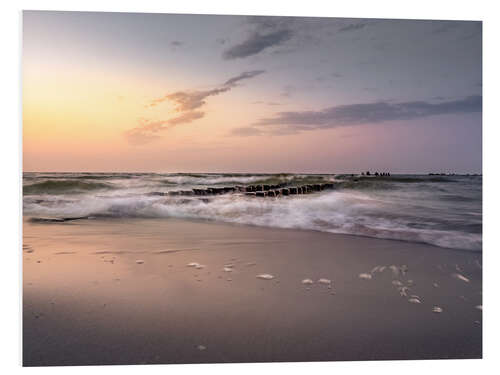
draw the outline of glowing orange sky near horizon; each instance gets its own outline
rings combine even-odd
[[[230,94],[210,97],[204,107],[205,117],[192,123],[174,127],[163,133],[161,139],[144,146],[130,146],[123,133],[135,127],[139,118],[167,119],[176,117],[175,105],[168,100],[153,108],[145,108],[152,99],[165,95],[166,87],[172,87],[171,92],[183,87],[196,87],[196,82],[182,82],[165,79],[159,81],[153,77],[144,77],[133,72],[120,72],[104,65],[92,71],[78,64],[40,66],[30,61],[24,65],[23,96],[23,146],[25,171],[111,171],[118,170],[175,172],[187,170],[204,171],[238,170],[249,171],[258,170],[260,165],[266,170],[278,171],[287,170],[287,161],[295,159],[293,155],[277,156],[276,149],[293,148],[299,158],[306,162],[311,160],[310,150],[315,149],[315,154],[327,153],[332,154],[329,140],[326,145],[319,134],[298,135],[287,137],[253,138],[229,136],[230,129],[252,122],[265,113],[266,108],[259,108],[258,117],[255,112],[256,104],[251,104],[262,95],[254,88],[241,86],[233,90]],[[242,160],[248,161],[249,167],[245,166]],[[272,108],[266,110],[271,113]]]
[[[431,117],[415,120],[321,128],[284,135],[240,136],[231,133],[234,129],[251,126],[263,118],[272,118],[285,111],[318,111],[333,106],[375,102],[386,99],[408,101],[456,92],[461,98],[471,94],[469,81],[461,82],[465,69],[473,65],[475,75],[477,57],[471,62],[465,61],[454,70],[450,62],[459,61],[456,48],[435,57],[436,43],[428,46],[396,39],[393,50],[383,52],[383,59],[392,53],[395,66],[384,64],[372,71],[362,62],[374,58],[368,48],[373,42],[368,38],[358,47],[356,40],[338,36],[332,47],[315,49],[315,44],[304,44],[302,48],[280,54],[267,53],[233,61],[224,60],[221,56],[228,42],[216,44],[220,37],[231,35],[234,45],[248,36],[244,17],[225,17],[95,13],[29,11],[24,13],[23,72],[23,171],[69,171],[234,172],[295,172],[328,173],[357,172],[368,169],[413,172],[433,170],[481,172],[481,131],[480,114],[449,118]],[[140,124],[141,119],[166,122],[179,116],[178,103],[168,99],[154,107],[147,107],[153,100],[178,91],[199,92],[224,87],[226,81],[246,72],[264,72],[239,82],[223,93],[205,98],[202,107],[194,109],[204,113],[203,117],[153,134],[157,139],[146,144],[131,144],[125,135]],[[397,38],[413,28],[416,33],[405,36],[409,41],[418,40],[420,30],[426,30],[428,25],[416,23],[412,25],[378,22],[381,38]],[[426,85],[403,81],[413,77],[418,82],[431,71],[438,71],[436,62],[442,60],[442,70],[454,77],[440,83],[432,76]],[[419,50],[403,50],[414,46],[431,51],[428,57]],[[405,86],[393,88],[388,82],[399,79]],[[382,87],[383,93],[368,90],[370,85]],[[169,45],[174,40],[182,40],[181,47]],[[469,149],[471,154],[464,158],[459,151]],[[401,33],[387,33],[395,27],[400,27]],[[332,85],[326,79],[326,74],[336,80]],[[332,66],[343,74],[332,73]],[[422,59],[415,63],[415,55]]]

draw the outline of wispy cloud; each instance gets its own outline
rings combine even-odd
[[[225,49],[221,57],[227,60],[241,59],[257,55],[269,50],[271,54],[288,54],[294,51],[305,43],[309,44],[314,43],[319,35],[323,34],[323,31],[334,26],[335,22],[331,19],[322,18],[257,16],[250,16],[245,18],[243,27],[247,28],[247,36],[243,41],[232,45]]]
[[[238,82],[255,77],[265,72],[264,70],[254,70],[250,71],[244,72],[237,76],[231,78],[218,87],[209,90],[193,91],[178,91],[150,101],[147,105],[149,107],[154,107],[165,101],[173,101],[176,105],[176,111],[179,112],[190,111],[199,108],[205,104],[205,99],[211,96],[215,96],[228,91],[237,85]]]
[[[142,118],[138,119],[138,126],[134,128],[128,130],[124,132],[124,135],[130,145],[143,145],[152,142],[161,138],[157,133],[161,130],[163,130],[168,127],[168,121],[154,121]]]
[[[283,134],[292,134],[297,132],[365,124],[370,124],[401,120],[409,120],[437,115],[482,112],[482,96],[470,96],[462,99],[435,103],[424,101],[418,101],[395,103],[383,102],[367,103],[333,106],[317,111],[300,111],[278,112],[274,117],[262,119],[250,127],[237,129],[232,133],[236,135]]]
[[[283,105],[283,103],[271,101],[264,101],[258,100],[260,101],[254,101],[253,104],[264,104],[270,106],[278,106]]]
[[[233,45],[224,50],[222,54],[223,59],[228,60],[241,59],[257,55],[270,49],[272,54],[288,54],[300,49],[304,46],[309,46],[320,43],[331,38],[334,34],[364,29],[367,25],[376,23],[376,20],[345,19],[341,19],[314,17],[284,17],[262,16],[251,16],[245,18],[244,27],[247,27],[247,37],[241,42]]]
[[[184,47],[185,45],[186,44],[182,41],[176,40],[169,42],[170,50],[174,52],[175,52]]]
[[[172,93],[160,98],[155,99],[148,105],[152,107],[156,106],[167,100],[174,102],[176,105],[176,111],[181,112],[194,110],[201,107],[206,103],[205,99],[211,96],[215,96],[230,90],[230,87],[226,86],[222,86],[222,87],[209,90],[201,91],[180,91]]]
[[[123,132],[128,142],[133,145],[141,145],[150,143],[161,138],[159,133],[182,123],[189,123],[205,116],[204,112],[196,111],[189,111],[177,117],[166,120],[153,120],[142,118],[138,120],[138,126]]]
[[[221,85],[209,90],[200,90],[182,91],[166,94],[165,96],[151,100],[145,107],[155,107],[166,101],[174,102],[175,106],[175,112],[179,113],[178,116],[165,120],[152,120],[141,118],[138,122],[138,126],[125,132],[124,134],[130,144],[139,145],[146,144],[159,138],[158,133],[177,125],[194,121],[204,117],[205,113],[199,109],[206,104],[206,98],[227,92],[236,87],[240,81],[250,79],[264,73],[264,70],[254,70],[245,72],[230,78]]]
[[[252,70],[254,71],[250,71],[244,72],[237,76],[231,78],[227,80],[224,84],[224,86],[235,86],[239,81],[247,79],[252,78],[265,72],[265,70]]]
[[[241,43],[233,46],[223,52],[223,59],[229,60],[248,57],[259,53],[268,48],[279,45],[289,40],[292,36],[292,30],[287,29],[280,30],[268,33],[262,33],[256,32]]]

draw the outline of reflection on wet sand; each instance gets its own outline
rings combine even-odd
[[[24,223],[24,365],[35,365],[170,363],[446,358],[481,358],[482,283],[481,254],[444,249],[425,245],[314,232],[176,220],[99,220],[62,223]]]

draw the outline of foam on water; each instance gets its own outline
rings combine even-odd
[[[451,275],[453,276],[452,277],[456,278],[457,279],[468,283],[469,281],[470,283],[470,279],[461,274],[455,273]]]
[[[270,274],[260,274],[256,276],[257,278],[265,280],[269,280],[274,279],[274,276]]]
[[[270,227],[302,229],[426,243],[449,248],[480,251],[482,247],[482,183],[480,178],[452,177],[429,178],[425,176],[399,177],[380,179],[348,179],[342,176],[295,175],[153,174],[107,174],[103,175],[73,174],[53,174],[49,175],[25,174],[23,207],[24,215],[47,218],[118,217],[203,219]],[[204,197],[170,197],[149,195],[153,192],[166,192],[172,190],[188,190],[195,187],[223,184],[231,185],[271,181],[293,183],[312,180],[337,181],[340,187],[336,190],[307,195],[291,196],[274,199],[247,197],[241,194],[232,194]]]
[[[367,273],[361,273],[360,275],[359,273],[359,278],[364,279],[372,279],[372,275]]]

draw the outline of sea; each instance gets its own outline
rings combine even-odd
[[[267,227],[298,229],[425,243],[446,248],[473,251],[482,251],[482,175],[408,175],[374,176],[343,174],[288,174],[194,173],[46,173],[24,172],[23,177],[23,214],[28,219],[82,217],[87,219],[166,218],[178,218],[192,220],[206,220]],[[307,194],[272,197],[256,197],[237,192],[218,195],[194,196],[171,196],[165,193],[213,187],[227,187],[266,184],[285,184],[289,186],[299,186],[333,182],[334,189]]]

